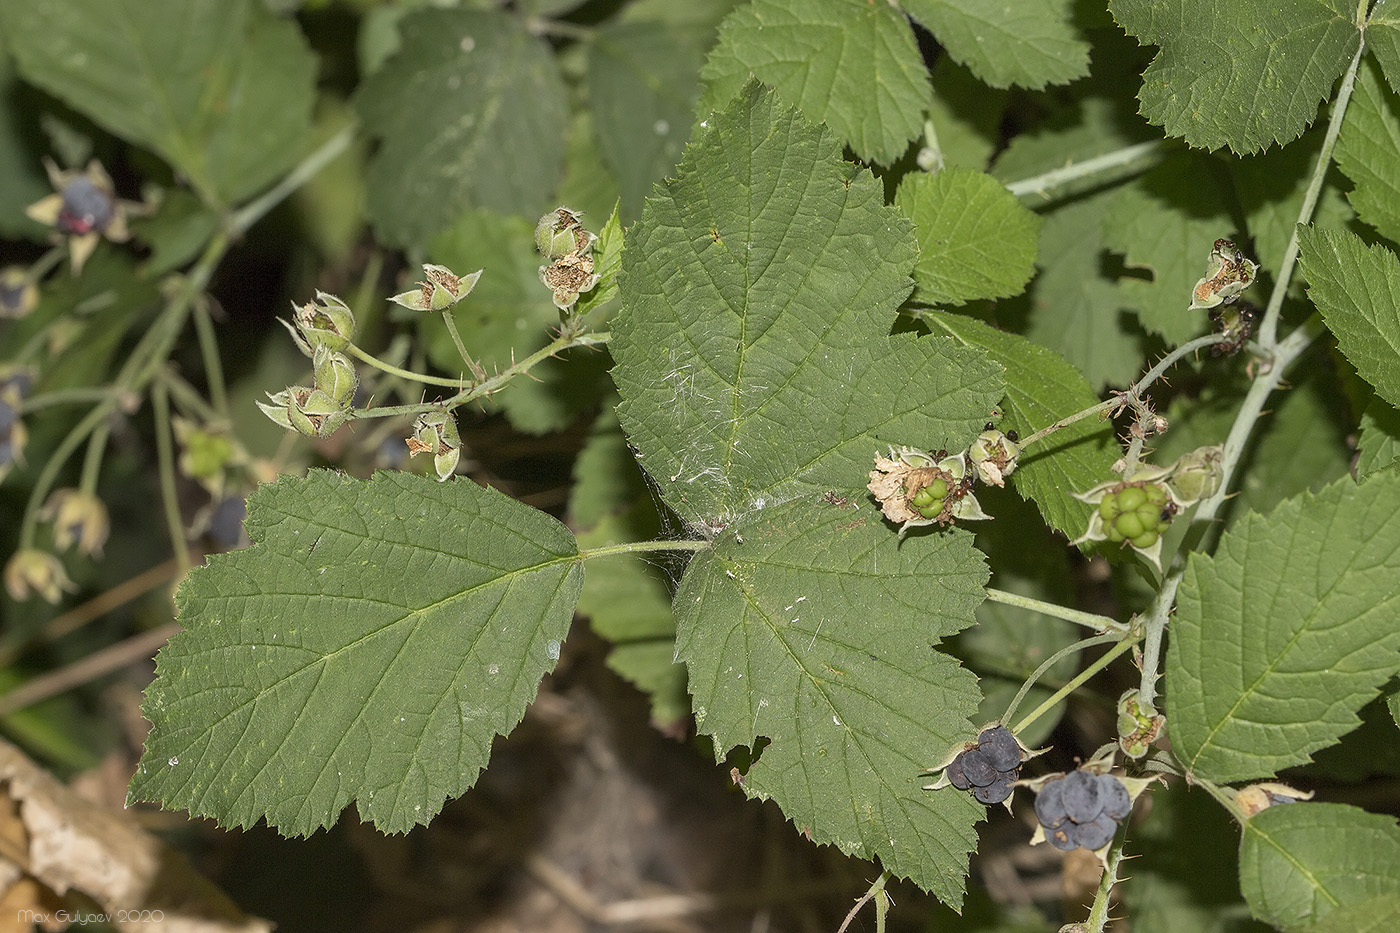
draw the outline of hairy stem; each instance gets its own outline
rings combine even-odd
[[[1137,397],[1179,360],[1199,350],[1222,342],[1228,339],[1225,335],[1212,333],[1194,339],[1178,347],[1169,353],[1146,373],[1141,379],[1122,394],[1118,394],[1096,405],[1061,419],[1023,439],[1018,443],[1023,450],[1059,430],[1069,425],[1102,412],[1106,412],[1123,405],[1126,397]]]
[[[1006,184],[1007,190],[1018,197],[1025,198],[1036,196],[1043,200],[1050,200],[1070,183],[1111,173],[1116,177],[1135,170],[1145,170],[1160,161],[1170,149],[1167,140],[1153,140],[1129,146],[1080,162],[1067,165],[1032,177]]]
[[[690,539],[692,540],[656,540],[599,546],[580,550],[579,555],[584,560],[621,554],[666,551],[680,551],[697,552],[710,546],[708,541]]]
[[[988,600],[1036,612],[1064,620],[1100,632],[1110,630],[1125,632],[1129,630],[1129,626],[1110,617],[1082,611],[993,588],[986,587],[986,596]]]
[[[1360,60],[1365,49],[1364,32],[1355,55],[1343,77],[1338,94],[1334,102],[1325,137],[1306,193],[1282,260],[1278,269],[1274,287],[1257,333],[1257,344],[1266,355],[1275,349],[1278,321],[1299,251],[1298,227],[1311,221],[1330,165],[1343,120],[1354,86]]]

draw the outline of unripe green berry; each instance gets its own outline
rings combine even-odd
[[[1109,493],[1104,496],[1099,505],[1099,513],[1102,519],[1106,522],[1112,522],[1119,512],[1119,505],[1118,498],[1114,493]]]
[[[1118,515],[1114,522],[1114,528],[1123,538],[1135,538],[1145,531],[1143,519],[1138,512],[1128,512]]]
[[[945,503],[945,499],[935,499],[933,503],[925,506],[919,507],[918,511],[923,518],[928,519],[936,519],[943,511]]]
[[[1145,549],[1149,548],[1159,540],[1159,533],[1155,530],[1149,530],[1130,538],[1132,546],[1139,549]]]
[[[1154,511],[1159,511],[1165,505],[1168,500],[1168,494],[1165,488],[1159,485],[1153,484],[1141,488],[1144,494],[1147,502],[1151,503]]]
[[[1146,489],[1140,486],[1128,486],[1117,493],[1117,509],[1121,512],[1128,512],[1136,510],[1148,497]]]

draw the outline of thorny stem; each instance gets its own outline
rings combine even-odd
[[[1129,630],[1129,626],[1110,617],[1081,611],[994,588],[986,587],[986,595],[988,600],[1005,604],[1065,620],[1099,632],[1110,630],[1125,632]]]
[[[1170,148],[1166,140],[1153,140],[1122,148],[1082,162],[1074,163],[1025,179],[1006,184],[1007,190],[1018,197],[1038,196],[1044,200],[1051,200],[1060,188],[1071,182],[1114,171],[1124,173],[1140,168],[1145,170],[1162,158]]]
[[[475,385],[466,387],[450,398],[433,402],[369,409],[352,410],[348,416],[359,419],[420,414],[424,412],[457,407],[500,390],[513,378],[529,370],[542,361],[568,349],[583,346],[602,346],[610,340],[610,334],[605,332],[567,337],[559,337],[535,353],[488,379]],[[462,385],[457,381],[443,383],[455,387]],[[412,378],[422,378],[413,373]]]
[[[885,921],[890,901],[888,893],[885,888],[890,876],[889,871],[883,871],[856,902],[846,916],[836,933],[846,933],[861,909],[865,904],[873,900],[876,905],[876,915],[877,933],[883,933],[885,926]]]
[[[1112,890],[1115,884],[1120,880],[1117,876],[1117,871],[1124,857],[1123,850],[1127,835],[1121,826],[1112,842],[1106,858],[1106,862],[1089,916],[1084,925],[1090,933],[1102,933],[1108,923]]]
[[[1208,529],[1228,496],[1227,492],[1249,436],[1263,409],[1265,402],[1276,388],[1290,366],[1308,347],[1320,331],[1320,322],[1314,317],[1303,323],[1278,344],[1274,352],[1275,366],[1267,373],[1261,373],[1249,389],[1223,446],[1221,485],[1214,495],[1200,503],[1192,520],[1193,528]],[[1152,605],[1144,615],[1145,635],[1141,668],[1143,673],[1138,695],[1139,704],[1147,715],[1155,714],[1156,684],[1161,675],[1158,669],[1165,630],[1185,568],[1184,562],[1166,575]]]
[[[1140,637],[1130,636],[1122,637],[1114,647],[1087,667],[1048,698],[1039,706],[1018,723],[1011,731],[1019,734],[1047,712],[1056,706],[1088,680],[1122,654],[1138,643]],[[1096,636],[1100,639],[1110,640],[1116,636]]]
[[[1202,349],[1227,340],[1226,335],[1213,333],[1192,340],[1178,347],[1169,353],[1124,393],[1118,394],[1096,405],[1061,419],[1023,439],[1019,443],[1022,451],[1066,426],[1092,416],[1122,406],[1124,398],[1136,398],[1180,359]]]
[[[457,328],[453,314],[452,305],[441,312],[446,327],[462,360],[474,377],[480,378],[479,374],[483,374],[480,366],[471,356],[467,350]]]
[[[1265,355],[1274,350],[1279,318],[1282,306],[1299,252],[1298,227],[1310,223],[1323,186],[1354,85],[1360,61],[1365,48],[1364,30],[1355,55],[1342,79],[1338,94],[1334,102],[1326,134],[1307,190],[1282,260],[1278,269],[1274,287],[1258,330],[1257,343]]]
[[[1104,634],[1084,639],[1061,649],[1043,662],[1026,680],[1008,705],[1000,719],[1003,724],[1009,721],[1014,715],[1025,696],[1038,680],[1064,657],[1098,645],[1108,643],[1117,640],[1118,635]],[[1029,723],[1022,723],[1018,728]]]

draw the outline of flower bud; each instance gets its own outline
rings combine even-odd
[[[6,589],[13,600],[26,601],[32,593],[41,596],[47,601],[56,605],[64,592],[76,589],[57,557],[50,553],[31,548],[18,549],[5,566],[3,575]]]
[[[1121,695],[1117,707],[1117,721],[1118,743],[1124,754],[1133,759],[1141,759],[1148,753],[1151,745],[1159,736],[1165,724],[1165,718],[1160,714],[1146,715],[1143,710],[1139,701],[1137,688],[1130,688]]]
[[[1230,304],[1254,281],[1258,265],[1245,257],[1232,241],[1222,238],[1215,241],[1208,259],[1207,274],[1197,282],[1193,289],[1190,310],[1214,308],[1222,304]]]
[[[100,557],[110,530],[108,511],[102,501],[94,495],[77,489],[67,488],[54,491],[39,513],[40,518],[53,521],[54,526],[53,535],[55,548],[64,551],[76,544],[80,553],[92,557]]]
[[[177,464],[181,474],[196,481],[216,498],[221,497],[228,470],[245,458],[225,429],[197,423],[176,416],[172,421],[172,427],[181,451]]]
[[[458,277],[448,268],[440,265],[424,264],[425,279],[417,290],[401,293],[390,298],[390,301],[413,310],[424,311],[441,311],[459,302],[469,294],[482,274],[483,269],[464,277]]]
[[[17,266],[9,266],[0,271],[0,319],[8,318],[16,319],[25,317],[37,307],[39,299],[39,291],[37,285],[31,278],[26,270]]]
[[[347,405],[337,402],[322,390],[300,386],[293,386],[275,394],[268,394],[271,404],[257,402],[258,407],[271,419],[282,426],[291,428],[306,436],[323,437],[331,435],[349,419],[346,413]]]
[[[439,480],[444,481],[454,474],[459,461],[461,442],[454,416],[447,411],[425,413],[415,421],[413,434],[404,440],[412,457],[420,453],[430,453],[434,459],[434,468]]]
[[[1219,489],[1223,480],[1223,447],[1218,445],[1200,447],[1177,459],[1165,481],[1174,502],[1181,508],[1188,507],[1203,499],[1213,496]]]
[[[994,428],[989,428],[980,434],[970,447],[969,457],[978,476],[983,482],[1000,487],[1004,486],[1004,479],[1015,470],[1021,450],[1014,437]]]
[[[561,207],[541,217],[535,230],[535,242],[538,250],[547,260],[554,261],[572,253],[586,256],[591,250],[598,237],[583,228],[579,219],[582,213],[569,208]]]
[[[312,356],[315,349],[323,347],[332,351],[342,352],[355,335],[356,323],[352,310],[336,295],[317,291],[317,301],[300,305],[293,304],[294,336],[298,345],[306,355]]]
[[[315,350],[313,369],[315,388],[323,392],[342,407],[350,407],[359,384],[358,374],[351,360],[342,353],[332,351],[323,346]]]
[[[1248,818],[1272,806],[1291,804],[1311,799],[1314,795],[1313,791],[1302,791],[1277,782],[1263,782],[1235,790],[1234,797],[1236,803]]]

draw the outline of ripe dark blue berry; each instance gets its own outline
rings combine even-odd
[[[985,730],[980,734],[978,751],[999,771],[1009,771],[1017,768],[1021,762],[1021,751],[1013,734],[1002,726]]]
[[[967,790],[971,785],[963,771],[963,756],[959,755],[948,767],[946,771],[947,776],[952,785],[961,790]]]
[[[968,781],[973,785],[979,787],[989,785],[996,778],[998,771],[987,759],[978,748],[962,753],[962,770]]]
[[[1103,775],[1098,778],[1103,805],[1102,814],[1114,820],[1121,820],[1127,816],[1131,810],[1132,804],[1130,795],[1126,787],[1118,780],[1110,775]]]
[[[1063,779],[1062,798],[1066,814],[1076,823],[1088,823],[1097,817],[1103,809],[1099,782],[1096,775],[1083,771],[1073,771]]]
[[[1016,779],[1016,774],[1011,772],[999,772],[994,780],[989,785],[972,788],[973,797],[983,804],[991,804],[1000,803],[1010,796],[1012,789],[1012,785]]]
[[[1058,827],[1068,819],[1062,799],[1064,780],[1055,780],[1044,785],[1036,797],[1035,809],[1039,822],[1046,828],[1047,832]]]
[[[1105,813],[1101,813],[1092,821],[1078,825],[1073,835],[1080,846],[1091,851],[1099,849],[1108,844],[1116,833],[1118,826],[1117,822]]]
[[[80,176],[74,179],[62,192],[62,204],[56,225],[63,233],[80,235],[95,231],[101,232],[110,224],[115,214],[115,207],[111,196],[99,189],[90,178]]]

